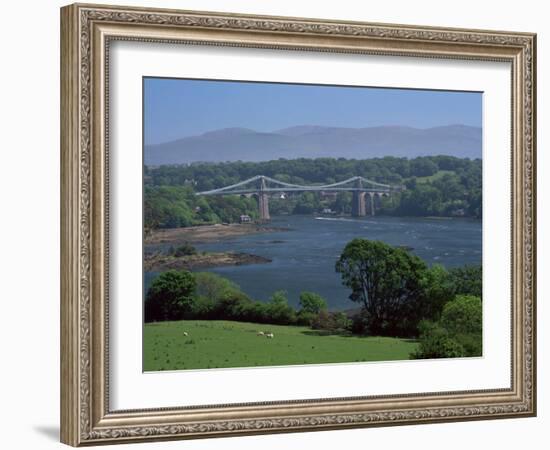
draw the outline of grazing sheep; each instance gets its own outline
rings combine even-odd
[[[188,332],[184,331],[183,335],[184,333],[184,336],[188,336]]]
[[[257,334],[257,336],[264,336],[265,335],[263,331],[258,331]]]
[[[264,335],[266,336],[266,337],[271,339],[275,337],[274,336],[273,333],[268,333]]]

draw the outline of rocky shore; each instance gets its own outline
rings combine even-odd
[[[180,257],[158,253],[145,256],[144,263],[144,267],[145,271],[159,272],[172,269],[181,270],[191,270],[204,269],[214,267],[238,265],[253,264],[262,264],[271,262],[270,259],[255,255],[244,253],[224,252],[222,253],[199,253],[191,255],[180,256]]]
[[[162,229],[154,230],[150,235],[145,238],[145,244],[148,245],[168,243],[175,245],[187,242],[195,244],[200,243],[209,242],[232,237],[250,234],[283,231],[288,231],[288,229],[261,224],[254,224],[221,224],[207,225],[167,229]]]

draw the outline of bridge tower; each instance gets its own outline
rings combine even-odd
[[[260,217],[260,221],[269,221],[270,219],[268,199],[268,194],[265,192],[266,188],[266,182],[263,176],[260,179],[260,186],[258,194],[258,198]]]
[[[353,191],[352,204],[352,217],[362,217],[366,215],[365,192],[359,190],[363,188],[362,181],[359,177],[356,182],[356,190]]]
[[[370,192],[369,195],[369,203],[370,215],[373,216],[375,215],[375,199],[376,193],[372,192]]]

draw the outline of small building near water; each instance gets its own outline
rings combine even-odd
[[[248,215],[240,215],[240,223],[250,223],[251,221],[251,217]]]

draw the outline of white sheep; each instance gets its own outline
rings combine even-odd
[[[257,334],[257,336],[263,336],[266,334],[262,331],[258,331]]]
[[[272,333],[268,333],[264,335],[266,336],[266,337],[271,339],[274,338],[274,334]]]
[[[184,333],[184,336],[188,336],[188,332],[184,331],[183,335]]]

